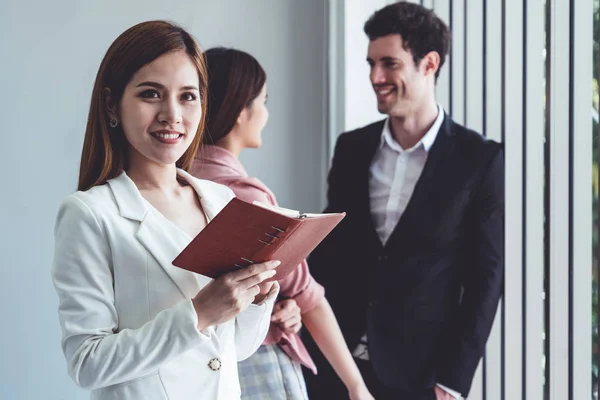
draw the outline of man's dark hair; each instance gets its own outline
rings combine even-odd
[[[432,51],[436,51],[440,57],[439,67],[435,75],[436,81],[444,63],[449,50],[451,35],[448,27],[433,11],[418,4],[400,1],[389,5],[375,12],[364,25],[364,30],[370,41],[392,34],[398,34],[402,37],[404,48],[412,53],[416,65],[418,65],[425,55]]]

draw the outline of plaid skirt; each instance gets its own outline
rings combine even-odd
[[[308,400],[307,391],[300,364],[293,362],[278,345],[261,345],[255,354],[249,358],[238,363],[238,370],[242,395],[241,400]]]

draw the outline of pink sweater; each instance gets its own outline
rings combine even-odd
[[[237,197],[248,202],[256,200],[277,206],[274,194],[261,182],[257,178],[249,177],[241,163],[230,151],[217,146],[203,145],[196,156],[190,173],[199,178],[213,181],[230,187]],[[280,281],[280,295],[284,298],[293,298],[303,313],[309,311],[318,305],[324,297],[324,288],[316,282],[310,273],[305,259],[293,272]],[[300,363],[309,368],[316,374],[316,366],[298,335],[284,332],[277,324],[271,323],[267,336],[262,344],[278,344],[293,361]]]

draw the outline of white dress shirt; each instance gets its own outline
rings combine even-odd
[[[389,118],[385,123],[381,138],[381,143],[373,159],[370,169],[369,191],[370,195],[371,213],[376,230],[384,246],[406,208],[427,160],[428,153],[436,138],[445,115],[438,105],[438,116],[431,127],[419,142],[409,149],[403,149],[399,143],[392,136]]]
[[[406,208],[426,163],[429,151],[435,141],[444,119],[444,113],[442,107],[438,105],[438,116],[430,128],[419,142],[409,149],[404,149],[392,136],[389,117],[385,122],[381,137],[381,141],[370,167],[369,189],[371,213],[374,225],[381,242],[385,245],[395,228]],[[368,360],[368,347],[366,333],[352,355],[357,358]],[[437,385],[457,399],[461,397],[459,393],[443,386]]]

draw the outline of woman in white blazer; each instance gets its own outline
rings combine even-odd
[[[152,21],[136,25],[120,35],[110,47],[100,66],[93,91],[81,160],[78,192],[68,196],[60,206],[55,228],[55,249],[52,276],[59,299],[59,316],[63,334],[62,346],[70,375],[79,386],[91,389],[91,399],[142,400],[240,399],[237,362],[250,356],[260,345],[266,335],[278,284],[264,281],[273,276],[277,261],[254,265],[214,280],[175,267],[170,263],[191,240],[234,196],[225,186],[194,178],[187,173],[199,146],[206,108],[206,70],[201,52],[193,38],[184,29],[163,21]]]

